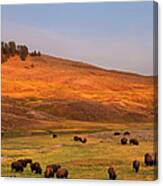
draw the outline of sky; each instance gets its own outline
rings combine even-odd
[[[116,2],[94,3],[45,4],[17,5],[3,5],[1,8],[1,37],[3,41],[13,40],[20,44],[26,44],[30,50],[39,50],[43,53],[64,58],[77,60],[95,65],[103,68],[124,71],[135,72],[140,74],[149,75],[153,74],[153,1],[146,1],[142,2]]]

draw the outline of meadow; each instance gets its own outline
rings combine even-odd
[[[154,129],[152,123],[138,123],[140,124],[132,123],[99,123],[89,122],[67,121],[58,122],[58,126],[53,129],[52,125],[49,129],[28,129],[28,134],[22,129],[16,130],[10,134],[6,132],[2,138],[2,176],[13,176],[10,165],[12,161],[22,158],[32,158],[33,161],[39,161],[44,171],[47,164],[58,163],[69,170],[69,179],[109,179],[107,171],[108,167],[112,165],[115,169],[117,174],[117,179],[123,180],[127,179],[132,180],[151,180],[156,179],[156,166],[148,167],[144,165],[144,155],[147,151],[152,154],[155,152],[154,146],[155,140]],[[121,145],[120,140],[126,130],[132,132],[128,138],[136,137],[140,141],[140,145],[136,146],[130,145]],[[32,173],[29,166],[21,173],[15,173],[13,174],[19,177],[44,177],[44,175],[39,175]],[[138,159],[141,163],[139,172],[135,173],[132,168],[132,160]],[[79,142],[74,142],[73,137],[77,135],[87,138],[87,143],[83,144]],[[112,134],[116,131],[121,131],[121,136],[115,136]],[[57,138],[52,138],[51,132],[55,132],[57,134]],[[139,126],[135,129],[135,125]],[[92,129],[93,125],[96,129]]]
[[[46,165],[53,163],[57,163],[69,170],[69,179],[109,179],[107,170],[111,165],[115,168],[118,180],[152,180],[157,178],[157,168],[153,166],[147,167],[143,164],[144,158],[144,154],[148,152],[153,155],[156,151],[156,123],[154,122],[156,118],[157,102],[156,94],[155,77],[117,71],[107,70],[81,62],[73,61],[44,55],[33,57],[28,55],[25,61],[20,61],[22,60],[16,55],[2,64],[2,176],[31,177],[44,177],[43,173],[39,175],[32,173],[29,166],[21,173],[11,173],[11,162],[24,158],[29,158],[40,163],[44,173]],[[129,145],[121,145],[120,141],[123,136],[123,131],[128,131],[132,134],[127,139],[135,138],[141,143],[137,146]],[[132,168],[132,162],[136,159],[140,161],[140,171],[136,174]],[[76,135],[87,138],[87,143],[83,144],[72,139]],[[120,136],[113,136],[114,131],[122,132]],[[57,133],[57,138],[52,138],[52,132]]]

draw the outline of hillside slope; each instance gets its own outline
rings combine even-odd
[[[9,59],[6,63],[2,64],[2,119],[5,126],[12,121],[16,122],[21,120],[23,122],[32,118],[38,121],[43,120],[53,121],[59,119],[68,119],[86,121],[96,121],[101,122],[105,121],[114,122],[136,122],[149,122],[154,120],[155,85],[154,87],[155,77],[147,77],[135,74],[101,69],[91,65],[59,58],[43,55],[40,57],[30,57],[29,55],[24,63],[16,56]]]

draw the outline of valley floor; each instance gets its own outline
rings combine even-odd
[[[44,172],[46,165],[53,163],[58,163],[69,170],[69,179],[108,179],[107,168],[112,165],[115,169],[117,174],[117,179],[122,180],[153,180],[157,178],[156,171],[156,167],[146,167],[143,162],[144,160],[144,154],[148,152],[154,154],[156,149],[154,148],[156,142],[155,137],[153,123],[97,123],[89,122],[67,121],[63,121],[55,125],[48,128],[43,129],[16,129],[13,131],[4,131],[2,138],[2,176],[6,177],[14,175],[11,171],[10,164],[15,160],[22,158],[31,158],[35,161],[40,162]],[[123,131],[128,131],[132,133],[127,138],[129,139],[135,137],[140,141],[140,145],[136,146],[130,145],[121,145],[120,140],[123,136]],[[18,177],[44,177],[44,175],[39,175],[32,173],[29,166],[21,173],[13,173]],[[136,159],[141,162],[140,171],[136,174],[132,169],[132,161]],[[87,143],[83,144],[79,142],[74,142],[73,137],[77,135],[87,138]],[[116,131],[122,132],[120,136],[115,136],[112,134]],[[57,138],[52,138],[51,132],[55,132],[57,134]]]

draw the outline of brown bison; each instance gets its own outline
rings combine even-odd
[[[64,168],[59,168],[56,173],[56,177],[59,178],[68,178],[68,170]]]
[[[58,137],[57,136],[54,132],[52,136],[54,137],[52,138],[54,138]]]
[[[54,171],[52,167],[48,166],[47,168],[46,166],[46,169],[44,173],[44,177],[46,178],[50,178],[54,177]]]
[[[119,136],[120,134],[120,132],[114,132],[114,136]]]
[[[121,141],[122,146],[123,145],[127,144],[128,139],[126,138],[122,138]]]
[[[23,167],[26,167],[28,163],[31,164],[32,163],[32,159],[18,159],[20,160],[16,160],[22,163]]]
[[[131,139],[130,140],[130,144],[137,145],[139,145],[139,141],[137,139],[133,138]]]
[[[82,143],[86,143],[87,141],[87,139],[85,137],[83,140],[82,138]]]
[[[138,160],[134,160],[133,163],[133,168],[136,173],[139,171],[140,163]]]
[[[74,138],[74,141],[78,141],[79,139],[79,137],[78,136],[74,136],[73,140]]]
[[[82,138],[80,137],[78,137],[78,142],[79,140],[82,144]]]
[[[55,174],[59,168],[60,168],[62,167],[58,164],[50,164],[52,165],[47,165],[46,168],[51,167],[53,170]]]
[[[32,159],[27,158],[23,160],[26,162],[27,165],[28,163],[31,164],[32,163]]]
[[[28,165],[27,164],[24,160],[25,159],[20,159],[16,161],[19,162],[20,162],[24,168]]]
[[[16,162],[12,162],[11,164],[11,168],[12,172],[14,169],[16,172],[20,172],[18,171],[23,172],[24,168],[21,162],[19,161],[14,161]]]
[[[146,153],[144,156],[144,164],[147,166],[152,166],[154,163],[154,161],[152,157],[149,153]]]
[[[111,180],[115,180],[117,176],[114,168],[112,167],[111,166],[108,170],[109,177]]]
[[[37,174],[42,174],[42,169],[39,163],[37,162],[33,163],[31,163],[30,168],[31,166],[31,171],[36,173]]]
[[[126,135],[130,135],[130,132],[127,131],[122,134]]]

